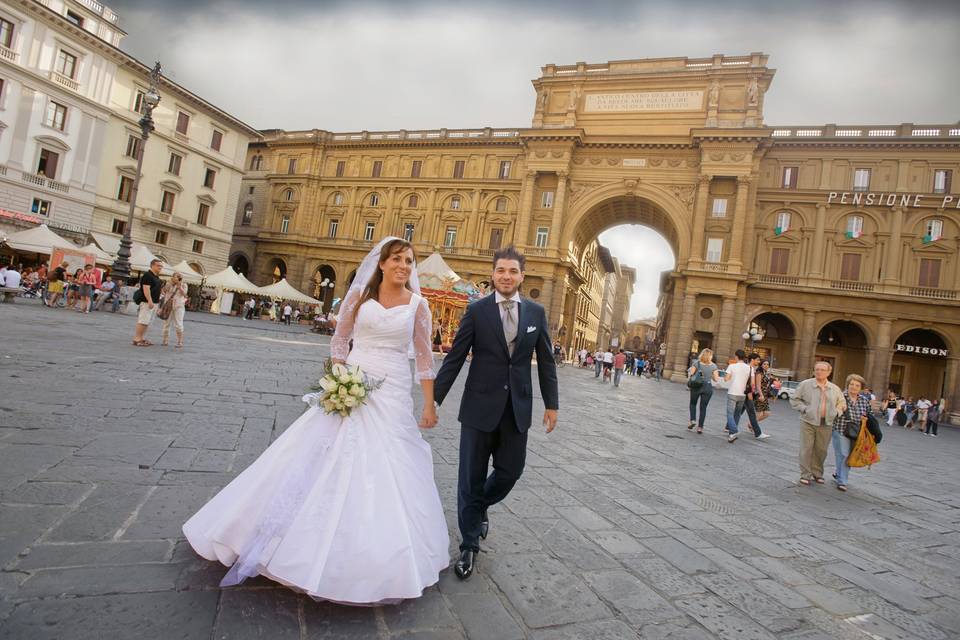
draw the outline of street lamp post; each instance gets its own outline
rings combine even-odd
[[[111,267],[111,274],[118,283],[126,282],[130,276],[130,260],[132,244],[132,229],[146,143],[150,133],[154,130],[154,122],[152,116],[152,110],[160,103],[160,97],[157,88],[162,67],[158,61],[150,74],[151,83],[149,88],[142,98],[143,115],[139,121],[141,132],[141,143],[137,157],[136,172],[131,190],[127,222],[120,243],[116,259]]]

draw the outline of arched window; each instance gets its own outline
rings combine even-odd
[[[461,199],[459,195],[451,196],[450,203],[450,208],[453,210],[461,210]]]
[[[333,196],[333,204],[337,206],[339,206],[343,204],[343,196],[342,192],[336,192]]]
[[[790,211],[782,211],[777,214],[777,218],[775,228],[775,234],[778,235],[785,233],[790,229],[791,215]]]
[[[241,224],[245,226],[252,224],[253,212],[253,205],[250,201],[244,205],[242,220]]]
[[[408,203],[408,207],[412,208],[416,208],[418,205],[419,200],[418,199],[418,195],[416,194],[412,194],[409,196]]]
[[[378,193],[371,193],[370,196],[369,201],[369,205],[372,206],[378,206],[380,201],[380,197]]]
[[[286,201],[292,201],[294,198],[294,190],[292,189],[288,189],[284,191],[283,198]]]
[[[922,241],[925,243],[935,242],[943,237],[943,219],[934,218],[926,221],[925,226],[925,234]]]
[[[256,171],[261,170],[263,158],[261,154],[255,154],[251,159],[251,164],[250,169]]]
[[[495,208],[495,212],[505,212],[507,207],[507,199],[501,196],[496,199]]]

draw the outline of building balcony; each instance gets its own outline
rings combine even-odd
[[[50,71],[50,79],[75,91],[79,91],[80,87],[80,83],[70,77],[55,71]]]
[[[960,301],[960,291],[947,289],[867,282],[843,280],[826,280],[814,277],[806,277],[772,274],[755,274],[747,282],[752,286],[764,288],[775,288],[780,289],[788,287],[793,291],[806,291],[812,293],[820,293],[826,290],[858,296],[873,297],[879,296],[921,298],[944,301]]]
[[[7,47],[0,44],[0,58],[11,61],[15,63],[18,57],[18,53]]]
[[[897,125],[885,125],[851,126],[829,124],[821,126],[796,126],[774,127],[771,133],[772,139],[808,139],[877,140],[892,138],[955,138],[960,137],[960,125],[918,125],[911,123],[904,123]]]
[[[69,193],[69,187],[67,184],[59,182],[41,175],[24,172],[21,175],[21,179],[25,182],[54,191],[62,193]]]
[[[838,280],[830,282],[830,288],[839,290],[850,291],[854,291],[868,293],[874,292],[875,287],[873,283],[871,283],[856,281]]]

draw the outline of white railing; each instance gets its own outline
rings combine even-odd
[[[18,54],[14,51],[6,46],[0,45],[0,58],[6,59],[12,61],[16,61]]]
[[[46,181],[44,177],[34,174],[23,172],[21,177],[24,182],[31,183],[40,186],[44,186]]]
[[[728,271],[728,265],[723,263],[704,262],[702,265],[702,270],[710,272],[725,273]]]
[[[50,74],[51,79],[60,84],[76,91],[78,91],[80,87],[79,82],[57,71],[51,71]]]
[[[774,127],[770,135],[775,138],[793,137],[798,138],[822,137],[829,138],[833,137],[842,138],[850,137],[863,138],[878,138],[897,137],[906,138],[955,137],[960,136],[960,129],[953,125],[916,125],[905,123],[900,125],[890,126],[847,126],[827,125],[816,127]]]
[[[6,176],[7,174],[7,170],[8,170],[6,165],[0,165],[0,176]]]
[[[849,291],[866,292],[874,292],[874,284],[854,281],[837,280],[839,281],[831,281],[830,285],[832,289]]]
[[[958,292],[954,290],[920,287],[913,287],[909,289],[909,294],[913,296],[940,299],[954,300],[958,298]]]
[[[372,132],[368,131],[336,133],[318,132],[317,137],[324,138],[335,142],[346,141],[410,140],[439,139],[450,139],[454,140],[471,139],[512,138],[519,136],[519,131],[515,129],[501,129],[486,128],[482,129],[462,129],[450,130],[446,129],[409,131],[408,130]],[[310,138],[314,134],[286,133],[282,136],[289,139],[298,138]]]
[[[779,285],[790,285],[794,286],[799,284],[799,278],[791,276],[771,274],[760,274],[757,276],[758,282]]]
[[[41,175],[22,172],[21,177],[22,181],[29,183],[55,191],[66,193],[70,192],[67,184],[59,182]]]

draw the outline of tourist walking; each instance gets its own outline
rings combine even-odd
[[[856,374],[849,374],[846,379],[846,389],[842,392],[847,410],[839,412],[833,424],[832,443],[835,455],[835,469],[834,477],[839,491],[846,491],[847,487],[850,468],[847,462],[855,438],[849,434],[858,434],[862,424],[861,419],[869,415],[870,407],[870,398],[862,391],[865,383],[864,378]]]
[[[713,383],[719,382],[718,366],[713,362],[713,351],[709,349],[703,349],[694,363],[688,370],[688,386],[690,394],[689,407],[689,414],[690,418],[687,429],[692,430],[696,425],[696,433],[702,434],[708,405],[713,393]],[[698,416],[698,403],[699,405],[699,419]]]
[[[283,320],[284,324],[289,325],[291,324],[292,308],[290,304],[287,302],[283,308]]]
[[[86,264],[77,279],[79,287],[79,307],[77,311],[83,313],[89,313],[91,305],[91,299],[96,283],[96,276],[92,264]]]
[[[48,294],[48,298],[45,305],[52,308],[56,308],[60,299],[63,295],[66,282],[68,264],[65,260],[61,265],[55,268],[49,273],[47,290]]]
[[[816,362],[814,368],[814,377],[806,379],[800,383],[790,401],[793,408],[800,412],[800,440],[799,463],[801,476],[799,482],[803,485],[810,485],[812,481],[823,485],[823,466],[837,415],[847,409],[842,390],[828,379],[833,368],[828,362]]]
[[[169,326],[173,324],[177,340],[175,347],[179,348],[183,347],[185,304],[188,288],[180,273],[174,273],[171,279],[163,288],[162,292],[164,313],[162,331],[162,346],[168,346]]]
[[[138,284],[138,288],[134,295],[133,301],[138,304],[138,314],[134,337],[132,342],[133,346],[142,347],[150,347],[154,344],[145,338],[145,334],[155,315],[156,306],[159,301],[163,285],[159,275],[163,263],[158,259],[153,259],[150,263],[149,270],[142,274]]]
[[[885,407],[887,412],[887,420],[888,426],[894,426],[897,412],[900,406],[900,401],[893,390],[889,390],[887,396]]]
[[[756,416],[757,421],[760,422],[770,416],[770,402],[774,396],[772,387],[773,377],[769,371],[770,365],[768,360],[762,359],[754,375],[755,404]]]
[[[612,372],[614,361],[614,354],[608,349],[603,352],[603,373],[602,382],[606,383],[610,379],[612,378]]]
[[[923,395],[921,395],[916,405],[917,412],[916,421],[921,432],[925,432],[926,423],[928,419],[928,412],[933,403]]]
[[[599,378],[601,374],[603,366],[603,352],[598,348],[593,354],[593,360],[595,371],[595,378]]]
[[[613,358],[614,378],[614,387],[619,387],[624,373],[627,357],[622,347]]]
[[[923,432],[926,435],[937,437],[938,433],[938,425],[942,411],[940,401],[934,401],[927,411],[926,418],[926,426]]]

